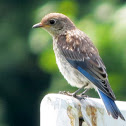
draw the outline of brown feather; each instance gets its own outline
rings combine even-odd
[[[109,97],[113,98],[111,99],[116,99],[114,94],[109,84],[108,80],[108,76],[107,74],[105,64],[104,66],[103,62],[100,57],[98,51],[95,47],[90,39],[84,33],[77,29],[78,30],[72,30],[67,32],[66,34],[62,35],[59,36],[58,39],[57,43],[63,54],[66,58],[67,59],[78,61],[87,62],[88,67],[92,73],[94,77],[98,80],[99,80],[106,90],[107,93]]]

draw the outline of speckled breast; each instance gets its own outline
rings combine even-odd
[[[68,82],[70,85],[75,86],[79,88],[80,88],[84,85],[87,84],[88,81],[87,78],[83,77],[85,76],[83,75],[77,70],[71,66],[62,54],[60,50],[57,46],[57,42],[56,41],[58,40],[54,39],[53,42],[53,49],[55,54],[56,60],[56,62],[60,71],[64,77]]]

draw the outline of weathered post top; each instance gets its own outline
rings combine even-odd
[[[80,100],[77,99],[73,97],[60,94],[47,94],[43,99],[41,103],[40,110],[40,126],[126,126],[126,121],[121,120],[120,118],[116,119],[114,119],[110,116],[107,113],[103,105],[102,100],[94,98],[87,98]],[[126,116],[126,102],[125,102],[118,101],[116,102],[120,110],[124,116],[125,118]]]

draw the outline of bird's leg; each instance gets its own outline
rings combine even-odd
[[[80,90],[84,89],[85,85],[83,86],[77,90],[71,95],[74,97],[76,97],[77,93],[81,91]],[[86,86],[87,86],[87,85],[86,84]]]
[[[81,90],[85,88],[85,87],[89,85],[88,84],[87,82],[86,85],[84,85],[76,91],[73,93],[73,97],[76,97],[77,93]],[[80,94],[81,96],[87,92],[87,89]]]
[[[84,97],[88,97],[84,95],[87,91],[89,89],[87,89],[84,91],[79,95],[76,94],[79,92],[87,86],[88,86],[88,82],[86,85],[84,85],[73,93],[72,93],[65,91],[61,91],[58,93],[62,94],[75,97],[75,98],[79,99],[83,99]]]
[[[68,91],[59,91],[60,94],[62,94],[70,96],[77,97],[77,93],[81,91],[80,90],[84,89],[85,86],[84,86],[80,88],[73,93],[71,93]]]
[[[77,90],[73,93],[71,93],[68,91],[59,91],[60,94],[63,94],[71,96],[76,97],[78,92],[80,92],[80,90],[84,89],[85,85],[83,86]],[[87,86],[87,85],[86,84],[86,86]]]
[[[85,97],[86,97],[88,96],[84,94],[89,90],[87,89],[85,89],[80,95],[80,96]]]

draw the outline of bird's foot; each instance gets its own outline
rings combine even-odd
[[[71,95],[73,94],[68,91],[59,91],[59,94],[65,94],[63,95],[73,96]]]
[[[80,89],[79,89],[73,93],[73,97],[74,97],[81,100],[82,99],[84,99],[88,97],[87,95],[84,94],[88,91],[88,89],[84,89],[86,90],[81,93],[82,94],[77,95],[78,91],[80,91]],[[82,89],[82,88],[81,87],[81,89]]]
[[[84,86],[77,90],[73,93],[71,93],[68,91],[59,91],[60,94],[62,94],[74,97],[80,100],[83,99],[87,98],[88,96],[84,94],[88,91],[88,89],[84,89],[86,90],[81,93],[82,94],[77,95],[78,91],[79,93],[81,89],[82,90],[85,86],[84,84]]]
[[[82,94],[78,94],[80,95],[74,95],[72,96],[80,100],[87,98],[89,96]],[[74,93],[73,92],[73,94],[74,94]]]
[[[86,97],[87,98],[89,96],[84,94],[88,91],[88,89],[84,89],[86,90],[80,94],[80,96],[85,98]]]
[[[83,98],[88,98],[88,95],[79,95]]]
[[[83,99],[87,98],[88,96],[83,94],[83,93],[79,95],[78,95],[74,92],[75,93],[71,93],[68,91],[59,91],[59,95],[60,94],[71,96],[80,100]]]
[[[85,96],[77,95],[76,96],[72,96],[78,99],[79,100],[85,99],[86,97]]]
[[[68,91],[59,91],[59,94],[62,94],[70,96],[76,97],[76,93],[71,93]]]

